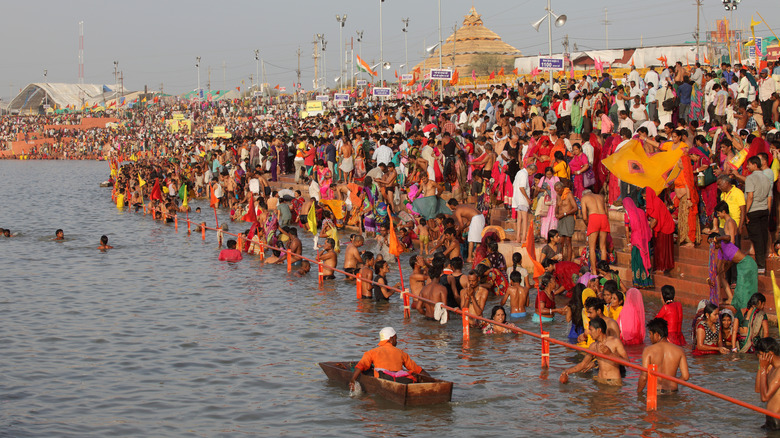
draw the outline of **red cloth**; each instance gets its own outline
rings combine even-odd
[[[665,233],[659,232],[655,237],[654,259],[653,264],[656,270],[666,271],[674,268],[674,241],[672,233]]]
[[[679,302],[665,303],[656,316],[656,318],[661,318],[667,321],[668,329],[668,340],[674,344],[681,346],[687,345],[683,334],[681,330],[683,315],[682,305]]]
[[[573,262],[563,261],[555,264],[555,269],[554,274],[556,281],[568,291],[572,291],[575,285],[573,278],[573,275],[577,275],[580,270],[580,266]]]
[[[773,157],[769,150],[767,142],[762,138],[756,137],[751,143],[746,156],[745,163],[750,158],[757,155],[762,152],[767,154],[769,160],[768,164],[771,165]],[[742,175],[746,177],[752,173],[747,169],[747,165],[742,165]]]

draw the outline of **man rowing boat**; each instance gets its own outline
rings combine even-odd
[[[360,374],[374,366],[374,377],[382,379],[395,381],[401,383],[413,383],[415,380],[413,374],[421,374],[426,376],[429,374],[411,359],[408,354],[396,347],[397,343],[397,336],[395,330],[391,327],[385,327],[379,332],[380,341],[377,347],[366,352],[355,367],[355,371],[349,383],[350,390],[353,390],[356,381]],[[408,371],[403,371],[404,367]]]

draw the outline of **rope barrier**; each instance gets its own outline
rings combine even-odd
[[[447,310],[461,315],[463,327],[463,343],[468,342],[470,338],[470,330],[469,319],[486,322],[520,334],[526,335],[539,339],[542,343],[542,367],[549,367],[550,360],[549,343],[611,361],[617,364],[648,374],[647,389],[647,411],[653,411],[657,409],[657,379],[664,379],[717,398],[780,420],[780,414],[688,382],[677,377],[657,372],[657,365],[651,364],[649,369],[615,356],[610,356],[587,348],[572,344],[550,337],[548,332],[537,333],[486,318],[480,315],[475,315],[461,309],[450,307],[441,302],[441,307]],[[437,302],[388,285],[378,283],[372,280],[364,279],[335,267],[327,266],[330,270],[358,279],[358,281],[380,286],[398,293],[405,297],[410,297],[420,301],[435,305]],[[296,253],[295,257],[318,265],[318,285],[323,286],[323,263]],[[261,242],[261,250],[269,249],[286,253],[289,261],[293,254],[283,248],[275,247]],[[233,234],[220,229],[209,227],[201,223],[202,234],[205,241],[205,229],[217,231],[238,238],[238,234]],[[163,217],[171,215],[160,212]]]

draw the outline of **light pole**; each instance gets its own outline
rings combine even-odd
[[[541,24],[546,18],[548,22],[548,45],[550,58],[552,58],[552,17],[555,17],[555,23],[556,27],[561,27],[566,23],[567,17],[565,14],[557,15],[551,10],[551,0],[547,0],[546,15],[531,25],[538,32]],[[549,69],[549,75],[550,87],[552,87],[552,69]]]
[[[199,55],[196,59],[197,77],[197,93],[198,99],[199,101],[201,97],[200,94],[200,70],[199,70],[201,58]]]
[[[732,30],[733,26],[733,13],[737,8],[741,0],[723,0],[722,2],[725,10],[730,12],[729,25],[727,31],[729,35]],[[729,46],[729,62],[733,63],[731,54],[730,43]],[[741,44],[735,44],[735,50],[741,50]],[[730,37],[728,34],[727,37],[728,41],[730,41]]]
[[[48,97],[46,92],[44,89],[44,98],[45,100],[44,107],[48,105]],[[47,81],[47,69],[44,69],[44,74],[43,72],[44,79],[44,83],[48,82]]]
[[[323,91],[327,90],[328,89],[327,80],[327,62],[325,54],[327,42],[324,38],[324,34],[323,37],[322,41],[323,63],[323,71],[324,83],[324,87]]]
[[[344,71],[344,46],[342,46],[343,41],[343,37],[342,33],[347,19],[347,13],[342,16],[337,14],[336,17],[337,22],[340,24],[339,31],[339,42],[340,62],[339,77],[343,79]],[[342,86],[343,80],[339,79],[339,87],[341,90]]]
[[[384,87],[383,74],[384,61],[383,58],[383,41],[382,18],[382,5],[384,2],[384,0],[380,0],[379,13],[379,22],[380,44],[380,63],[379,61],[380,69],[380,87]]]
[[[256,49],[254,52],[255,53],[256,65],[256,77],[258,82],[260,82],[259,69],[259,50]],[[252,91],[256,91],[256,89]]]
[[[404,32],[405,42],[405,65],[407,73],[408,73],[409,68],[408,57],[408,30],[409,18],[401,19],[404,24],[404,28],[403,26],[402,31]]]

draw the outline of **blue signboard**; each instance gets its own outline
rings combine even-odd
[[[563,59],[553,58],[539,58],[539,69],[544,70],[563,70]]]
[[[375,87],[372,92],[373,96],[387,97],[391,96],[391,89],[389,88],[383,88]]]

